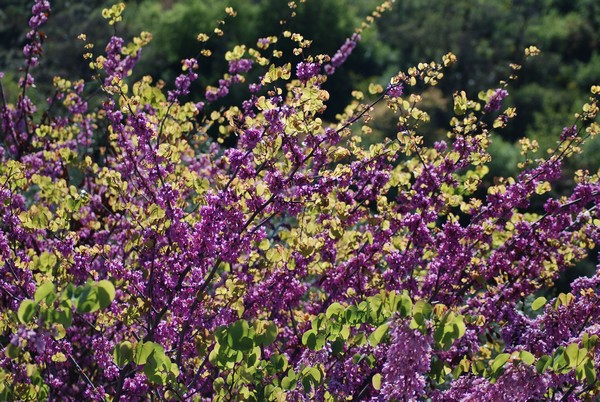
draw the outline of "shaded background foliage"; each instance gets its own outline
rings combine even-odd
[[[333,99],[325,116],[332,119],[349,102],[353,88],[366,89],[369,82],[379,80],[383,86],[393,74],[424,60],[438,60],[449,50],[458,56],[458,62],[437,88],[426,91],[424,104],[432,119],[421,130],[428,144],[445,137],[447,129],[449,93],[464,88],[472,97],[480,90],[492,87],[509,74],[509,63],[523,60],[522,49],[532,43],[542,49],[541,55],[525,64],[511,90],[511,99],[519,114],[500,135],[496,135],[489,151],[493,156],[488,177],[516,175],[516,164],[520,159],[518,141],[522,137],[538,140],[541,154],[556,144],[557,128],[571,124],[573,114],[586,98],[586,92],[600,74],[600,3],[594,0],[405,0],[396,2],[393,10],[385,14],[371,30],[366,31],[355,52],[326,87]],[[209,47],[215,57],[201,59],[200,77],[194,88],[217,83],[226,63],[222,56],[235,44],[254,44],[257,38],[282,33],[280,21],[285,20],[288,29],[315,41],[311,52],[333,54],[372,7],[371,1],[326,0],[308,1],[296,10],[298,14],[292,19],[285,0],[128,0],[121,35],[131,37],[145,29],[155,36],[136,69],[134,80],[146,75],[172,83],[181,69],[180,59],[194,56],[201,50],[196,38],[197,32],[210,32],[223,15],[224,6],[231,4],[239,14],[235,22],[227,24],[224,36],[211,39]],[[84,1],[61,1],[54,5],[45,33],[49,38],[46,54],[54,55],[42,59],[38,82],[50,83],[53,76],[90,78],[91,72],[81,56],[83,48],[74,49],[75,37],[82,32],[100,47],[112,33],[102,20],[99,10],[115,2],[100,0]],[[22,65],[21,49],[25,39],[30,4],[29,0],[3,0],[0,10],[0,69],[8,75],[17,74]],[[597,170],[600,166],[597,156],[600,148],[597,142],[589,142],[581,158],[569,160],[565,170],[569,178],[576,169]],[[390,119],[378,119],[375,130],[365,142],[377,142],[384,136],[395,136],[396,122]],[[248,97],[244,89],[232,87],[232,101],[240,101]],[[284,55],[294,62],[290,44],[281,43]],[[572,182],[565,181],[557,188],[572,189]],[[581,272],[592,271],[592,265],[583,263]],[[42,98],[46,88],[42,87],[36,96]],[[3,88],[10,95],[16,88]]]
[[[337,103],[330,106],[329,117],[339,112],[349,99],[351,90],[379,76],[383,84],[393,74],[423,60],[437,60],[448,51],[455,53],[459,61],[442,84],[443,91],[429,92],[432,121],[429,127],[431,140],[444,136],[448,119],[441,109],[448,100],[440,97],[462,87],[472,94],[496,84],[509,70],[509,62],[521,62],[523,47],[534,44],[542,49],[542,56],[524,66],[512,93],[519,115],[493,149],[499,161],[492,164],[498,175],[505,174],[507,162],[516,160],[517,148],[510,145],[522,137],[536,138],[542,151],[555,144],[556,128],[567,124],[577,105],[584,101],[586,91],[600,74],[600,3],[593,0],[499,0],[409,0],[396,3],[394,9],[379,20],[376,29],[369,31],[329,90]],[[171,82],[178,73],[181,59],[195,55],[200,49],[195,37],[198,32],[210,31],[221,18],[224,5],[232,5],[241,17],[227,27],[226,35],[211,41],[210,48],[217,57],[204,59],[201,68],[201,83],[215,83],[224,67],[222,55],[233,44],[254,42],[256,38],[281,33],[279,20],[288,20],[289,29],[315,41],[313,52],[332,54],[369,10],[372,2],[339,0],[308,1],[298,9],[295,18],[289,19],[289,10],[282,0],[202,0],[140,0],[127,2],[124,28],[130,37],[145,28],[155,36],[137,69],[138,76],[147,74]],[[89,70],[72,44],[72,39],[82,32],[101,44],[110,33],[100,21],[100,9],[112,3],[104,0],[94,0],[85,2],[64,1],[54,7],[53,16],[45,30],[50,38],[48,53],[57,56],[44,60],[40,71],[49,76],[89,76]],[[16,71],[20,66],[20,48],[24,40],[29,0],[4,0],[0,15],[0,64],[4,71]],[[597,150],[592,144],[586,158],[577,160],[572,168],[599,167],[594,157]],[[380,127],[380,135],[394,131],[389,127]]]

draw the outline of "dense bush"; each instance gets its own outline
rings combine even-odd
[[[456,57],[449,53],[439,62],[422,63],[392,76],[387,86],[370,85],[369,94],[353,91],[354,100],[333,123],[321,118],[330,99],[323,86],[350,55],[364,30],[392,4],[384,1],[333,55],[311,54],[311,39],[289,31],[259,39],[255,47],[238,46],[225,53],[228,69],[217,82],[192,93],[198,66],[211,54],[199,44],[198,57],[182,60],[182,73],[171,83],[128,79],[152,35],[143,32],[128,43],[116,33],[99,55],[81,34],[95,79],[89,82],[56,76],[53,93],[45,103],[33,103],[36,70],[45,36],[41,28],[51,13],[48,0],[35,0],[18,93],[9,100],[1,90],[0,205],[0,341],[5,354],[0,358],[0,400],[399,400],[474,401],[593,400],[600,392],[596,377],[600,328],[599,276],[576,278],[569,291],[547,301],[543,294],[561,274],[587,255],[600,239],[598,173],[581,170],[572,178],[570,196],[557,199],[548,196],[561,176],[562,161],[579,153],[582,142],[600,132],[597,121],[599,86],[592,86],[588,102],[564,129],[558,128],[556,149],[545,159],[532,159],[537,143],[523,139],[517,177],[484,179],[489,170],[492,133],[500,132],[517,112],[502,105],[521,66],[514,64],[510,78],[472,98],[461,90],[453,94],[453,114],[445,140],[428,146],[418,131],[430,118],[421,108],[422,93],[437,85]],[[397,123],[397,133],[382,142],[364,146],[383,105]],[[227,7],[225,19],[209,34],[197,35],[201,44],[221,35],[236,12]],[[245,86],[252,95],[239,105],[227,101],[233,86]],[[109,24],[118,26],[124,5],[117,5],[102,12]],[[280,63],[281,49],[293,43],[294,63]],[[528,59],[540,51],[532,45],[524,51]],[[251,73],[261,77],[255,82],[246,79]],[[496,145],[501,156],[507,144]]]

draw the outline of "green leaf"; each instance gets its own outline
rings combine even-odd
[[[368,340],[370,345],[374,347],[378,345],[381,341],[381,340],[387,332],[389,326],[390,325],[386,323],[381,325],[369,336]]]
[[[273,354],[270,358],[270,361],[277,373],[278,372],[282,372],[286,370],[288,365],[288,361],[286,356],[284,355]]]
[[[37,305],[33,300],[27,299],[22,301],[17,312],[17,316],[20,322],[25,324],[30,321],[33,317],[35,313],[35,308]]]
[[[344,340],[348,340],[350,336],[350,328],[348,325],[344,325],[340,331],[340,335]]]
[[[316,388],[321,382],[322,378],[322,373],[318,368],[314,367],[306,367],[302,372],[303,377],[301,381],[305,392],[307,393],[311,391],[313,384]]]
[[[147,378],[151,383],[163,385],[166,383],[167,374],[165,364],[159,359],[157,359],[156,353],[153,351],[148,357],[146,364],[144,366],[143,371]]]
[[[596,370],[595,370],[593,361],[591,359],[586,361],[586,362],[583,366],[585,374],[585,379],[588,384],[591,384],[595,382],[597,377]]]
[[[429,318],[432,312],[432,305],[423,300],[418,300],[414,305],[412,310],[414,319],[419,326],[424,325],[427,318]]]
[[[63,308],[55,311],[55,315],[54,322],[61,324],[66,328],[70,327],[72,324],[72,310],[68,308]]]
[[[293,390],[296,386],[297,382],[297,378],[296,375],[293,370],[289,369],[287,376],[282,379],[281,384],[282,388],[286,389],[287,390]]]
[[[533,354],[525,350],[521,350],[519,355],[521,360],[522,361],[526,364],[529,365],[533,364],[535,360],[535,358]]]
[[[231,337],[235,339],[239,339],[243,337],[248,335],[249,327],[248,322],[244,320],[238,320],[232,324],[228,327],[228,331]]]
[[[320,350],[324,347],[326,342],[326,338],[324,334],[320,333],[322,334],[317,334],[315,347],[316,349],[314,350]]]
[[[233,338],[232,347],[232,349],[239,351],[246,351],[250,350],[254,347],[254,343],[253,339],[247,336],[243,336],[242,338]]]
[[[546,304],[547,300],[545,297],[539,297],[535,299],[532,304],[531,307],[533,311],[536,311],[542,307]]]
[[[459,93],[454,94],[454,111],[457,116],[460,116],[465,114],[467,109],[467,101],[466,94],[463,90]]]
[[[129,363],[129,362],[133,361],[133,346],[131,342],[127,341],[124,341],[117,345],[116,345],[113,351],[113,355],[114,361],[118,366],[122,367]]]
[[[379,390],[381,389],[381,385],[382,377],[380,373],[376,373],[372,378],[372,384],[375,390]]]
[[[333,316],[338,316],[342,311],[343,313],[344,308],[340,303],[334,302],[328,308],[325,315],[328,319],[332,317]]]
[[[217,377],[213,382],[213,389],[218,395],[219,393],[219,391],[223,390],[225,387],[225,379],[221,377]]]
[[[491,369],[493,373],[496,373],[503,367],[510,357],[510,354],[506,353],[502,353],[497,356],[496,357],[492,362],[491,365]]]
[[[572,343],[567,346],[563,355],[567,365],[569,365],[569,367],[574,368],[577,366],[578,360],[579,351],[579,347],[577,343]]]
[[[264,346],[269,346],[274,342],[278,335],[278,328],[273,322],[269,322],[264,329],[264,333],[256,337],[256,341],[260,344]]]
[[[268,238],[264,238],[259,244],[258,248],[261,250],[265,251],[269,249],[270,247],[270,242]],[[258,194],[259,196],[263,194]],[[263,191],[264,193],[264,188]],[[264,184],[263,185],[264,187]],[[258,186],[257,187],[258,189]],[[258,190],[257,191],[258,193]]]
[[[65,362],[67,359],[66,355],[64,353],[60,352],[56,352],[51,358],[52,361],[55,362]]]
[[[5,356],[11,359],[14,359],[18,357],[20,352],[20,348],[19,347],[12,344],[13,343],[8,343],[8,344],[5,349]]]
[[[109,280],[103,280],[97,283],[97,292],[98,296],[97,296],[99,303],[100,309],[103,309],[107,307],[111,304],[115,297],[115,287]]]
[[[552,362],[552,357],[547,355],[542,355],[544,356],[540,357],[535,365],[535,369],[537,370],[538,374],[543,374],[548,368]]]
[[[340,353],[344,350],[344,339],[340,337],[339,337],[333,341],[331,347],[333,356],[334,355],[336,355]]]
[[[302,384],[304,389],[304,391],[307,395],[311,390],[312,386],[312,382],[310,378],[308,377],[303,377],[301,381]]]
[[[148,207],[148,211],[147,214],[151,219],[151,221],[155,222],[165,217],[165,212],[161,207],[156,204],[152,204]]]
[[[100,309],[100,305],[98,299],[98,294],[95,286],[90,285],[92,284],[88,284],[84,286],[82,293],[79,296],[77,300],[76,307],[77,305],[76,311],[79,313],[89,313],[94,312]]]
[[[304,333],[304,334],[302,338],[302,343],[312,350],[316,350],[316,345],[317,341],[316,332],[315,330],[309,330]]]
[[[566,354],[566,349],[563,347],[558,347],[553,356],[552,367],[553,370],[559,373],[564,374],[571,370],[567,361],[568,358]]]
[[[152,353],[157,345],[156,343],[152,342],[143,342],[139,341],[135,347],[133,359],[136,364],[141,365],[146,364],[148,358]]]
[[[49,281],[45,281],[36,291],[34,296],[34,300],[37,304],[38,303],[52,293],[53,293],[55,288],[53,283]]]
[[[311,378],[314,384],[316,385],[320,384],[323,378],[323,374],[322,373],[319,369],[315,367],[311,367],[306,371],[305,375]]]
[[[319,314],[313,319],[311,323],[311,327],[315,330],[317,330],[321,329],[322,324],[326,321],[326,319],[325,315],[321,314]]]
[[[457,336],[456,339],[460,338],[465,334],[466,330],[466,326],[464,323],[464,317],[462,316],[458,316],[453,320],[452,324],[454,332]]]
[[[217,339],[217,343],[220,345],[228,345],[228,339],[229,335],[228,328],[225,326],[219,326],[215,331],[215,338]]]
[[[355,324],[358,320],[359,313],[357,308],[355,307],[357,306],[350,305],[345,311],[344,317],[343,318],[345,322],[351,325]]]
[[[221,344],[217,343],[210,353],[209,356],[209,361],[214,364],[215,364],[220,360],[221,356]]]
[[[397,311],[400,313],[401,317],[408,317],[413,307],[413,305],[412,301],[408,295],[404,294],[400,296],[397,307]]]

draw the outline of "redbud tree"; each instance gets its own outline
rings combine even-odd
[[[577,155],[584,141],[596,135],[600,86],[592,86],[588,101],[565,129],[558,129],[556,147],[544,158],[534,158],[536,141],[521,140],[523,159],[518,177],[497,178],[485,189],[491,132],[501,132],[517,112],[504,101],[521,65],[512,64],[513,75],[485,93],[452,93],[454,115],[447,128],[447,139],[427,146],[419,127],[430,118],[421,105],[423,91],[439,82],[456,56],[419,64],[390,78],[387,86],[372,84],[368,93],[353,92],[353,100],[335,122],[320,117],[331,100],[323,86],[350,55],[364,31],[393,4],[384,1],[333,55],[311,54],[311,39],[283,29],[278,37],[257,38],[256,47],[235,46],[226,53],[228,69],[217,83],[204,82],[200,70],[210,52],[202,44],[227,31],[224,24],[237,14],[229,7],[210,34],[199,33],[197,55],[182,61],[182,73],[173,83],[155,82],[148,75],[133,83],[131,74],[151,36],[147,31],[129,41],[115,34],[99,52],[81,35],[94,78],[88,82],[56,76],[47,102],[32,102],[36,69],[43,54],[44,26],[52,11],[48,0],[35,0],[17,93],[10,97],[0,87],[0,345],[0,399],[7,400],[361,401],[469,401],[594,400],[600,393],[597,377],[600,325],[599,274],[574,280],[569,291],[547,301],[545,296],[560,274],[587,256],[600,239],[598,173],[576,171],[570,196],[550,197],[566,159]],[[361,142],[372,130],[374,108],[385,108],[398,125],[383,141],[367,146]],[[119,27],[123,3],[102,11],[109,24]],[[245,87],[251,95],[239,105],[228,101],[229,91]],[[293,43],[292,62],[282,62],[280,44]],[[523,58],[534,57],[540,50],[530,45]],[[298,4],[290,2],[290,18]]]

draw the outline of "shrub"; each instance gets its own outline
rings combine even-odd
[[[439,400],[584,400],[599,395],[596,374],[600,311],[597,276],[575,279],[570,291],[547,301],[543,295],[561,273],[586,256],[600,238],[598,176],[578,170],[570,197],[544,198],[561,177],[562,160],[577,154],[582,141],[597,134],[598,86],[592,87],[589,101],[562,133],[553,152],[545,160],[527,158],[537,145],[524,139],[518,176],[496,179],[490,188],[480,188],[488,169],[490,136],[507,125],[516,110],[501,107],[520,66],[513,65],[513,78],[471,100],[464,91],[456,93],[447,139],[426,147],[417,130],[429,116],[419,108],[420,92],[437,84],[456,57],[448,53],[441,62],[422,63],[392,77],[386,88],[371,84],[369,95],[354,91],[354,100],[333,123],[319,118],[331,100],[322,86],[348,58],[361,34],[392,3],[384,1],[333,56],[309,54],[311,40],[284,30],[279,37],[260,38],[255,48],[239,46],[227,51],[228,70],[217,84],[189,93],[202,60],[186,59],[172,87],[146,76],[134,84],[127,81],[151,35],[144,32],[129,43],[115,34],[102,55],[85,54],[96,74],[92,83],[57,77],[47,104],[34,104],[27,95],[34,90],[33,70],[42,54],[43,26],[51,11],[47,0],[35,0],[25,52],[26,65],[15,100],[1,99],[0,229],[0,338],[5,355],[0,360],[0,399],[7,400]],[[396,137],[363,148],[360,140],[369,134],[372,109],[383,103],[399,122]],[[227,105],[229,89],[247,84],[245,74],[253,69],[262,78],[248,85],[252,95],[240,105]],[[277,64],[281,41],[294,42],[297,64]],[[102,12],[110,24],[118,24],[123,4]],[[540,52],[533,45],[524,52],[528,58]]]

